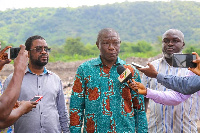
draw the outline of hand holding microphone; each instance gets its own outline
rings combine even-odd
[[[133,82],[130,83],[128,80],[128,83],[130,88],[139,94],[146,95],[147,95],[147,90],[145,86],[141,83],[140,82],[136,82],[134,79]]]
[[[147,94],[147,90],[143,84],[139,82],[136,82],[134,79],[132,82],[132,75],[131,71],[127,68],[125,70],[124,66],[120,65],[117,67],[117,71],[120,76],[119,75],[118,80],[122,83],[126,82],[130,85],[128,86],[132,88],[131,89],[140,94],[146,95]]]

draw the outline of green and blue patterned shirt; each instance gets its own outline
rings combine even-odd
[[[122,60],[118,57],[116,64],[110,68],[102,64],[100,57],[87,61],[82,64],[78,67],[73,86],[72,91],[70,102],[70,129],[71,133],[81,133],[82,124],[84,123],[83,131],[87,133],[135,133],[136,130],[139,133],[147,133],[147,122],[144,103],[144,99],[143,95],[138,95],[134,91],[130,91],[127,83],[120,83],[118,79],[119,75],[117,72],[117,67],[120,65],[124,65],[124,67],[130,69],[136,82],[141,82],[138,70],[130,65],[128,65]]]

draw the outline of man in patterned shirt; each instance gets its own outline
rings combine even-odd
[[[117,72],[117,66],[122,65],[126,68],[130,69],[133,77],[136,81],[140,82],[140,78],[138,70],[136,68],[126,64],[125,61],[121,60],[118,56],[120,49],[120,43],[121,43],[119,35],[115,30],[110,28],[105,28],[107,29],[103,29],[99,32],[96,44],[100,51],[100,55],[98,58],[87,61],[82,64],[78,67],[73,86],[72,91],[70,102],[70,129],[71,133],[81,133],[82,124],[84,123],[83,131],[88,133],[92,133],[96,132],[101,133],[114,133],[118,132],[135,133],[136,130],[139,133],[147,133],[147,121],[145,112],[144,99],[143,95],[138,95],[133,91],[130,90],[127,83],[120,83],[118,79],[119,75]]]

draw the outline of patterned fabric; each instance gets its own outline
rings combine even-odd
[[[129,68],[131,70],[133,77],[136,81],[140,82],[140,77],[138,71],[134,68],[129,65],[125,65],[124,61],[118,58],[116,64],[110,68],[102,64],[100,57],[95,59],[88,61],[80,65],[77,70],[71,96],[70,105],[70,129],[71,133],[80,133],[83,122],[83,116],[84,118],[84,126],[83,131],[87,133],[117,133],[135,133],[136,129],[140,133],[147,133],[147,122],[144,104],[144,98],[142,95],[138,95],[133,91],[130,92],[130,89],[127,85],[127,83],[120,83],[118,80],[119,75],[117,72],[117,67],[121,64],[123,64],[125,68]]]
[[[149,104],[150,114],[148,126],[149,130],[148,129],[149,133],[197,133],[197,123],[198,119],[199,105],[200,99],[197,94],[198,93],[195,93],[189,98],[184,102],[183,102],[176,106],[169,106],[156,103],[150,99]],[[160,59],[153,61],[152,63],[156,69],[159,73],[177,76],[183,76],[181,77],[188,75],[189,71],[185,68],[178,68],[172,67],[168,64],[164,58],[160,58]],[[161,91],[173,91],[163,86],[159,83],[158,84],[157,79],[153,78],[150,78],[144,75],[143,74],[142,83],[148,88]]]
[[[4,129],[0,129],[0,133],[14,133],[14,129],[13,131],[14,126],[10,126],[10,127]]]

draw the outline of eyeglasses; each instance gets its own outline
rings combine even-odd
[[[46,52],[51,52],[51,48],[40,46],[38,46],[34,48],[29,50],[31,51],[32,50],[36,50],[36,52],[42,52],[44,48],[45,53]]]

